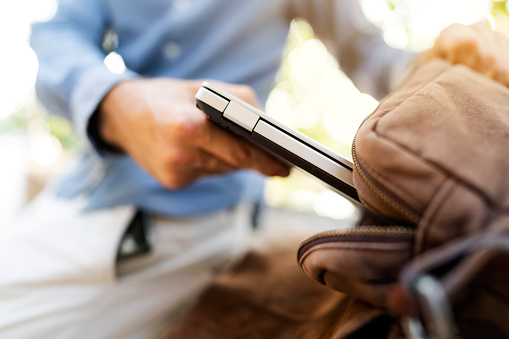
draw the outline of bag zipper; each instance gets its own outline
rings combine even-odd
[[[323,242],[348,241],[371,242],[369,241],[386,242],[396,242],[407,241],[414,238],[416,230],[412,227],[398,226],[364,225],[353,228],[336,230],[331,230],[318,233],[304,240],[299,246],[297,251],[299,264],[302,257],[307,250],[316,245]]]
[[[416,225],[419,223],[420,216],[409,207],[402,201],[398,201],[382,190],[382,188],[372,176],[368,173],[364,169],[357,156],[355,147],[356,137],[355,135],[352,145],[352,153],[353,163],[355,168],[363,181],[368,187],[371,191],[374,194],[385,203],[389,206],[397,211],[406,217],[410,221]]]

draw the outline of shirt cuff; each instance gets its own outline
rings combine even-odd
[[[103,63],[89,69],[80,79],[79,85],[74,92],[71,99],[71,112],[74,123],[79,135],[90,142],[92,148],[96,150],[100,155],[104,155],[109,152],[118,153],[118,149],[107,144],[100,138],[97,129],[97,115],[95,113],[99,105],[107,93],[117,84],[124,81],[140,77],[140,75],[132,71],[128,70],[120,74],[113,73],[107,69]]]

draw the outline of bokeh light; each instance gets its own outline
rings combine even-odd
[[[126,68],[124,61],[121,55],[120,55],[115,52],[111,52],[104,58],[104,63],[109,70],[113,73],[118,74],[125,72]]]
[[[430,47],[441,30],[453,23],[459,23],[467,25],[483,20],[490,20],[492,2],[488,0],[359,0],[367,18],[380,28],[387,43],[396,48],[407,48],[420,51]]]

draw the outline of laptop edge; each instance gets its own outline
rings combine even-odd
[[[299,132],[279,122],[258,109],[246,103],[214,85],[205,81],[196,95],[197,106],[208,115],[211,120],[225,128],[239,134],[285,162],[300,168],[311,174],[324,182],[341,195],[357,205],[361,205],[356,190],[353,185],[352,174],[352,163],[319,143]]]

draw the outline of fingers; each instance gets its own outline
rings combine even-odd
[[[471,68],[473,68],[476,62],[476,57],[479,47],[479,42],[477,34],[473,34],[473,28],[464,26],[457,24],[453,24],[445,29],[438,38],[435,46],[436,54],[440,57],[442,57],[454,64],[463,64]]]
[[[494,32],[488,24],[482,22],[470,26],[466,26],[458,24],[454,24],[443,30],[437,39],[435,45],[424,57],[438,57],[443,58],[454,64],[462,64],[482,74],[492,78],[508,86],[509,86],[509,41],[505,35],[499,32]]]
[[[497,67],[497,62],[499,53],[495,34],[487,23],[482,22],[471,26],[471,29],[475,31],[474,35],[476,39],[477,47],[475,55],[475,61],[473,69],[489,77],[493,77]]]
[[[183,145],[173,145],[173,146],[162,149],[159,156],[160,161],[158,166],[152,171],[160,183],[165,187],[171,189],[179,189],[202,177],[230,172],[237,169],[236,168],[209,154],[199,149]]]
[[[158,181],[165,187],[173,190],[182,188],[190,184],[199,179],[215,175],[222,174],[233,171],[217,171],[211,170],[209,171],[201,169],[181,169],[175,170],[167,172],[158,177]]]
[[[189,84],[188,90],[181,94],[180,100],[171,104],[172,110],[168,112],[166,108],[166,101],[153,106],[157,109],[157,120],[161,127],[157,133],[163,141],[159,146],[158,165],[151,170],[165,187],[176,189],[204,176],[225,173],[238,169],[252,169],[269,176],[277,175],[286,176],[290,174],[288,168],[252,145],[231,134],[209,121],[204,113],[194,106],[194,94],[201,85],[201,80]],[[224,88],[251,104],[257,104],[256,95],[250,87],[246,86],[223,84]],[[188,100],[190,96],[193,100]]]
[[[477,33],[478,41],[478,50],[476,64],[473,69],[506,85],[509,85],[509,79],[508,75],[509,69],[509,41],[505,35],[500,32],[493,31],[489,25],[485,23],[478,23],[470,27]]]
[[[201,138],[196,138],[196,144],[207,152],[236,168],[251,169],[255,170],[265,175],[270,175],[286,176],[290,173],[288,167],[253,145],[236,137],[210,122],[207,121],[202,127],[202,133]],[[213,81],[225,90],[238,98],[255,107],[262,108],[255,92],[251,86],[224,83],[216,81]]]
[[[496,80],[500,82],[509,87],[509,45],[507,37],[503,33],[499,32],[495,32],[495,36],[498,53],[497,54],[497,58],[496,62],[497,66],[492,77]]]
[[[170,139],[167,145],[175,145],[168,152],[166,161],[169,167],[187,167],[191,169],[202,169],[208,171],[228,171],[234,169],[252,169],[269,176],[277,175],[282,176],[287,176],[289,172],[287,167],[264,152],[252,145],[231,134],[209,121],[202,112],[192,106],[188,112],[182,114],[172,122],[171,129],[167,133]]]
[[[179,189],[191,183],[200,178],[227,173],[240,169],[224,162],[217,157],[200,150],[194,149],[179,149],[171,152],[172,155],[166,158],[165,166],[162,169],[156,176],[163,186],[170,189]],[[286,173],[281,173],[281,175],[288,175],[288,170],[285,169]]]
[[[164,167],[170,170],[182,171],[186,170],[195,171],[201,171],[219,173],[232,171],[236,168],[217,157],[197,148],[186,146],[179,146],[168,150],[163,160],[164,164]]]
[[[208,121],[203,129],[202,137],[196,140],[196,145],[206,152],[220,159],[226,163],[236,168],[243,169],[253,169],[265,175],[271,176],[275,175],[282,176],[286,176],[290,173],[288,167],[256,147],[232,135]]]

